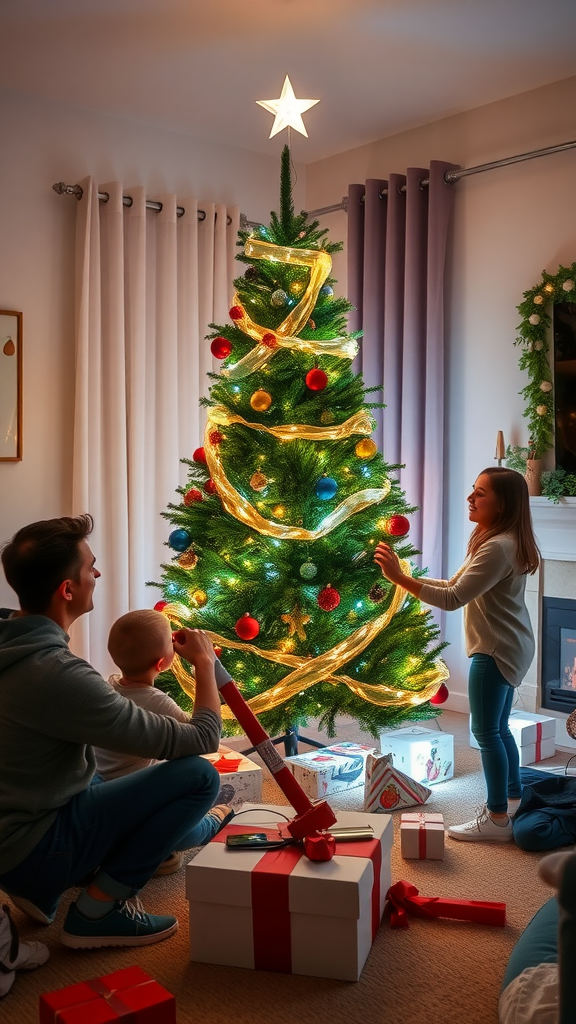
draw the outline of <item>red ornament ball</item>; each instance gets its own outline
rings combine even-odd
[[[214,646],[214,652],[217,658],[220,658],[222,654],[222,648],[218,646]]]
[[[406,536],[410,529],[410,523],[407,517],[400,515],[393,515],[386,520],[385,527],[385,531],[388,535],[396,537]]]
[[[224,439],[224,435],[219,431],[214,429],[209,435],[209,440],[212,445],[215,446],[219,445]]]
[[[326,388],[328,381],[327,374],[322,370],[318,368],[314,368],[307,373],[306,378],[306,384],[309,389],[315,391],[321,391]]]
[[[336,609],[340,603],[341,597],[338,591],[329,584],[318,594],[317,603],[321,609],[328,612]]]
[[[200,490],[194,488],[190,488],[184,496],[184,503],[186,506],[190,506],[197,502],[203,501],[203,496]]]
[[[249,613],[245,613],[236,623],[235,630],[240,639],[248,641],[254,639],[259,633],[260,628],[258,621],[249,615]]]
[[[244,312],[241,306],[234,306],[230,308],[229,313],[230,318],[235,321],[242,319]]]
[[[211,351],[215,358],[220,359],[224,359],[230,355],[233,346],[228,339],[219,336],[219,337],[214,338],[211,344]]]
[[[154,606],[154,610],[161,612],[168,606],[168,602],[163,600],[159,600]]]
[[[217,489],[216,485],[210,477],[205,483],[203,488],[205,493],[209,495],[212,495],[216,493]]]
[[[432,705],[440,705],[446,702],[449,696],[449,691],[446,685],[442,683],[436,694],[429,700]]]
[[[205,452],[204,447],[198,447],[193,453],[193,461],[199,463],[206,464],[207,461]]]
[[[262,340],[262,344],[271,349],[275,349],[278,345],[278,341],[275,335],[270,332],[268,332],[263,335]]]

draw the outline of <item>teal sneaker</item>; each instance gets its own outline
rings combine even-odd
[[[81,949],[108,946],[136,946],[153,944],[168,938],[178,930],[178,920],[174,917],[147,914],[138,898],[132,901],[117,901],[113,909],[102,918],[94,920],[83,915],[77,908],[76,903],[70,905],[62,930],[61,941],[67,947]]]

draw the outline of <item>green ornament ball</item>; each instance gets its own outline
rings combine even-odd
[[[302,578],[309,580],[313,579],[317,574],[318,569],[314,563],[308,561],[303,563],[299,571]]]

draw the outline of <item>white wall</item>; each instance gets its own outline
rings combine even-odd
[[[0,91],[0,308],[23,311],[24,396],[23,459],[20,463],[0,463],[0,544],[27,522],[70,513],[71,486],[70,467],[72,449],[74,237],[76,199],[56,196],[51,185],[60,179],[71,185],[90,173],[101,183],[118,178],[128,187],[142,183],[150,194],[173,190],[181,197],[194,196],[201,200],[237,204],[250,220],[268,220],[270,210],[278,206],[279,172],[278,146],[268,156],[198,141],[186,135],[89,111],[42,101],[13,93]],[[0,573],[0,605],[12,605],[14,597]],[[296,209],[303,207],[303,175],[301,171],[295,197]],[[191,448],[200,440],[192,439]]]
[[[574,150],[465,178],[456,185],[452,259],[448,275],[446,496],[447,500],[445,573],[452,573],[460,564],[469,532],[465,498],[478,471],[493,462],[497,429],[503,430],[507,444],[527,442],[522,398],[517,394],[526,381],[517,366],[519,353],[513,344],[519,317],[516,309],[524,291],[537,284],[543,269],[555,274],[560,263],[566,265],[576,260],[576,154]],[[404,171],[407,166],[428,166],[430,159],[443,159],[467,167],[575,139],[574,112],[576,105],[576,77],[421,127],[307,166],[307,209],[319,208],[339,202],[351,183]],[[451,708],[465,710],[467,661],[463,648],[461,612],[447,616],[447,662],[451,671]],[[345,215],[340,213],[323,218],[333,238],[346,237]],[[341,259],[335,271],[345,291],[345,263]]]

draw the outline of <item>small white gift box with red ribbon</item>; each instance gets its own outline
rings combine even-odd
[[[556,748],[555,742],[556,732],[556,718],[518,710],[511,712],[509,719],[509,726],[519,751],[521,766],[530,765],[554,756]],[[479,747],[470,727],[470,745],[475,748]]]
[[[323,798],[327,795],[347,790],[364,785],[367,757],[376,750],[376,746],[367,746],[348,741],[343,742],[284,759],[285,763],[300,784],[306,795],[313,799]]]
[[[423,812],[402,813],[400,828],[401,850],[401,856],[408,859],[442,860],[444,856],[445,844],[445,835],[443,815],[439,814]]]
[[[251,814],[242,814],[242,823],[225,827],[186,867],[186,891],[190,906],[190,959],[199,962],[353,981],[358,981],[381,920],[391,878],[390,861],[393,833],[391,816],[337,811],[339,826],[372,825],[375,839],[336,843],[336,854],[329,862],[308,861],[301,844],[266,851],[233,849],[225,845],[226,834],[263,831],[278,839],[278,830],[271,822],[284,820],[279,816],[290,814],[291,808],[266,806],[250,807]]]
[[[220,746],[218,752],[201,756],[212,762],[220,776],[220,791],[215,803],[219,804],[224,803],[238,808],[247,801],[256,803],[261,801],[263,772],[261,767],[244,755],[225,746]]]

